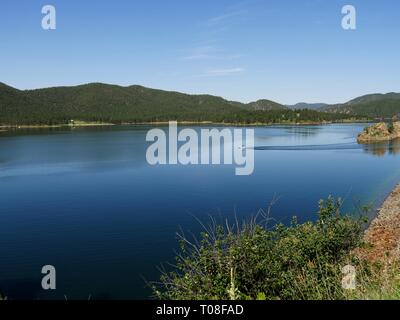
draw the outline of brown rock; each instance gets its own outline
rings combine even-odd
[[[382,141],[388,141],[400,138],[400,122],[393,122],[393,128],[390,132],[388,124],[381,122],[382,123],[375,124],[366,128],[358,137],[357,141],[360,143],[372,143]]]

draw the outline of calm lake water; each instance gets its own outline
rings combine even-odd
[[[287,222],[294,214],[302,221],[315,218],[318,200],[332,195],[346,198],[345,206],[350,212],[358,202],[378,205],[400,179],[400,143],[396,142],[364,147],[356,143],[356,135],[364,128],[364,124],[317,126],[280,126],[255,128],[255,170],[252,176],[235,176],[233,166],[149,166],[145,160],[147,126],[136,126],[25,131],[16,133],[0,133],[0,290],[12,298],[93,299],[105,298],[114,299],[150,298],[151,292],[147,289],[145,280],[157,280],[159,276],[157,266],[164,262],[172,262],[177,244],[176,233],[180,229],[197,234],[202,229],[196,219],[208,222],[210,217],[249,217],[259,209],[267,207],[274,195],[281,197],[271,213],[277,221]],[[57,271],[57,290],[50,292],[41,291],[41,267],[49,264],[55,266]]]

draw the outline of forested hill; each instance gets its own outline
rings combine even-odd
[[[245,105],[245,108],[249,110],[256,111],[265,111],[278,110],[287,109],[289,108],[273,101],[272,101],[264,99],[263,100],[259,100]]]
[[[332,114],[308,110],[291,110],[277,103],[267,100],[261,100],[257,102],[248,104],[228,101],[220,97],[208,95],[192,95],[146,88],[141,86],[130,86],[126,87],[97,83],[68,87],[59,87],[22,91],[0,83],[0,125],[54,124],[64,124],[72,120],[106,122],[111,123],[125,123],[156,122],[173,120],[184,121],[204,121],[238,123],[253,123],[258,122],[269,123],[319,121],[333,121],[350,118],[347,114]]]
[[[319,110],[323,108],[327,107],[330,105],[323,103],[308,103],[302,102],[294,105],[287,105],[288,108],[293,109],[304,109]]]
[[[343,104],[333,105],[327,106],[321,109],[322,111],[346,114],[355,114],[367,116],[373,118],[389,118],[400,114],[400,93],[389,93],[385,94],[372,94],[359,97],[348,102]]]

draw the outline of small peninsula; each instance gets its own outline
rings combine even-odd
[[[358,143],[364,144],[377,142],[388,141],[400,138],[400,121],[396,122],[387,123],[381,122],[368,127],[360,134],[359,134],[357,139]]]

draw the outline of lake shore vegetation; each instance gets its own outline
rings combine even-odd
[[[180,236],[180,251],[176,258],[176,264],[172,270],[163,269],[160,281],[153,284],[153,291],[156,298],[178,300],[184,299],[197,300],[300,300],[400,299],[399,260],[394,258],[388,261],[385,254],[379,259],[371,259],[367,258],[369,252],[374,251],[379,244],[379,238],[371,239],[365,231],[367,220],[363,217],[368,208],[361,214],[349,215],[341,213],[341,200],[330,199],[320,202],[316,221],[299,223],[295,217],[289,226],[277,224],[270,228],[268,215],[264,214],[246,223],[237,222],[232,225],[226,223],[219,225],[214,222],[205,228],[199,240],[190,240],[183,235]],[[346,286],[348,277],[354,284],[354,288]],[[354,273],[345,274],[354,268]]]

